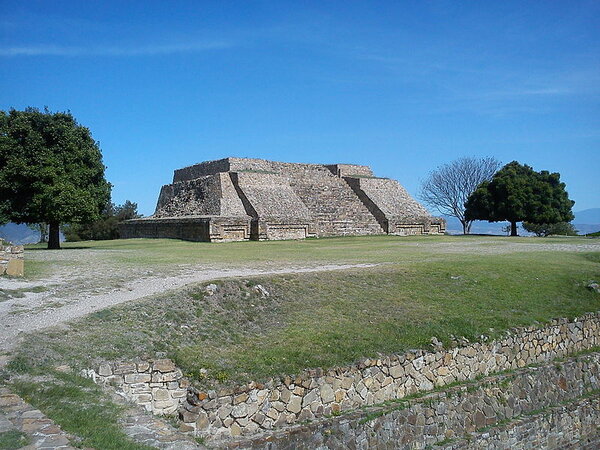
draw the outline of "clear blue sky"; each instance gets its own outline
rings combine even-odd
[[[161,184],[169,183],[174,169],[205,160],[231,156],[254,157],[295,162],[370,164],[377,175],[397,178],[414,195],[430,169],[464,155],[494,156],[506,163],[516,159],[535,168],[561,172],[577,211],[600,206],[600,2],[596,1],[337,1],[294,2],[274,1],[0,1],[0,109],[48,106],[52,110],[70,110],[101,144],[115,202],[136,201],[145,215],[153,212]]]

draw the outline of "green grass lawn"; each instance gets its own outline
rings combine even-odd
[[[343,366],[365,357],[427,347],[433,335],[448,343],[451,335],[477,340],[482,333],[494,336],[511,327],[543,323],[555,317],[571,317],[600,309],[600,295],[586,288],[590,280],[600,281],[600,252],[551,251],[527,244],[590,244],[595,240],[582,238],[528,238],[423,236],[405,238],[378,236],[297,241],[212,244],[165,240],[129,240],[65,244],[66,252],[48,252],[28,247],[29,280],[39,280],[53,272],[69,273],[88,265],[93,276],[100,279],[108,269],[125,278],[147,268],[163,273],[177,272],[173,267],[251,267],[316,266],[327,263],[378,263],[376,267],[338,271],[220,280],[216,294],[207,296],[204,285],[199,284],[102,310],[63,326],[27,335],[16,350],[3,376],[13,389],[79,439],[76,444],[98,448],[143,448],[129,441],[117,426],[121,412],[96,385],[74,374],[80,369],[94,367],[99,361],[170,356],[199,387],[206,388],[297,373],[306,368]],[[72,375],[56,371],[55,367],[66,364],[73,369]],[[71,287],[77,293],[79,283],[87,282],[80,272]],[[264,298],[254,289],[260,283],[271,294]],[[21,292],[4,291],[0,298],[19,296]],[[21,436],[5,435],[0,439],[8,442]],[[108,276],[102,283],[115,281]]]
[[[11,383],[11,387],[26,401],[34,405],[55,421],[60,424],[63,430],[77,437],[73,444],[80,448],[93,448],[111,450],[150,450],[150,446],[140,445],[130,440],[121,429],[118,420],[123,408],[113,403],[102,389],[91,381],[74,374],[64,373],[45,368],[41,370],[35,370],[29,371],[29,376],[18,378]],[[21,448],[23,445],[1,448]],[[13,439],[17,438],[15,433]]]
[[[297,373],[305,368],[347,365],[360,358],[427,346],[434,335],[447,343],[451,335],[476,339],[482,334],[495,335],[511,327],[541,323],[557,317],[571,317],[600,309],[600,295],[585,288],[589,280],[600,280],[600,253],[526,252],[487,255],[483,254],[418,252],[414,249],[396,257],[402,261],[365,269],[218,281],[219,290],[212,296],[205,295],[202,285],[191,287],[97,312],[64,328],[31,335],[19,349],[19,359],[33,366],[67,364],[76,367],[89,367],[99,361],[133,357],[152,358],[158,352],[165,352],[202,386],[262,379],[277,375]],[[349,258],[355,257],[347,247],[336,249],[333,240],[311,249],[329,253],[342,252]],[[256,284],[262,284],[272,295],[264,299],[253,289]],[[361,249],[361,261],[377,259],[370,249]],[[225,246],[219,248],[224,252],[232,251]]]
[[[23,433],[15,430],[10,430],[8,431],[0,432],[0,450],[11,450],[23,448],[29,444],[29,440],[27,436]]]
[[[594,240],[581,237],[563,237],[541,238],[518,237],[512,238],[493,236],[419,236],[403,237],[383,235],[377,236],[322,238],[294,241],[278,241],[214,243],[193,242],[165,239],[137,239],[62,243],[63,248],[71,251],[81,249],[95,251],[100,253],[110,251],[109,257],[113,264],[126,266],[131,265],[152,267],[179,264],[223,264],[240,266],[248,264],[259,266],[263,264],[332,262],[337,263],[355,263],[408,262],[428,255],[433,256],[455,251],[462,246],[505,246],[511,244],[588,244]],[[35,261],[35,252],[47,252],[42,244],[26,246]],[[70,263],[67,258],[63,263]]]

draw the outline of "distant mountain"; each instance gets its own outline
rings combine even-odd
[[[575,218],[572,223],[581,224],[600,224],[600,208],[593,208],[575,212],[574,211]]]
[[[600,231],[600,224],[573,224],[578,233],[578,234],[582,235],[594,233]]]
[[[593,208],[584,210],[578,212],[574,212],[575,218],[572,222],[579,234],[586,234],[600,231],[600,208]],[[480,234],[507,235],[502,229],[509,224],[506,222],[497,222],[489,223],[485,221],[475,221],[472,226],[471,233]],[[448,216],[443,216],[447,223],[447,231],[451,234],[462,234],[462,226],[456,218]],[[520,227],[519,234],[524,236],[529,234]]]
[[[575,228],[578,230],[579,234],[587,234],[596,232],[600,231],[600,208],[590,208],[592,209],[581,210],[583,211],[574,212],[575,218],[572,222]]]
[[[507,232],[502,229],[509,225],[509,222],[497,222],[475,221],[471,228],[471,234],[507,235]],[[450,216],[441,216],[447,221],[447,232],[450,234],[462,234],[463,232],[462,226],[460,222],[457,218]],[[518,233],[522,236],[526,236],[530,234],[524,230],[519,226]]]
[[[4,225],[0,226],[0,237],[14,244],[22,244],[35,243],[39,242],[40,233],[29,228],[26,224],[21,224],[9,223]]]

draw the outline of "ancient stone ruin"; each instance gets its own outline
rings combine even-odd
[[[443,234],[446,229],[444,219],[432,217],[424,207],[412,198],[396,180],[376,177],[368,166],[344,164],[327,165],[288,163],[246,158],[226,158],[193,165],[175,171],[173,183],[162,187],[155,213],[152,217],[127,221],[121,227],[121,236],[125,238],[175,238],[196,241],[225,241],[299,239],[310,237],[386,234],[399,235]]]
[[[481,442],[477,445],[451,448],[508,448],[504,445],[486,445],[488,440],[530,444],[536,439],[554,433],[556,439],[565,439],[565,448],[581,448],[567,445],[588,434],[598,441],[597,421],[600,411],[596,394],[600,388],[600,354],[594,351],[600,343],[600,313],[590,313],[574,319],[556,319],[545,325],[513,329],[494,341],[483,337],[482,342],[455,341],[446,349],[432,338],[432,350],[412,350],[405,353],[366,358],[346,367],[308,369],[299,374],[200,391],[182,373],[170,359],[105,363],[81,373],[100,384],[114,386],[121,395],[157,415],[171,414],[177,410],[182,423],[180,429],[215,441],[246,436],[257,441],[244,443],[239,448],[269,448],[368,448],[357,443],[367,434],[373,438],[372,448],[387,447],[379,444],[402,442],[402,448],[425,448],[450,437],[461,439],[468,433]],[[513,422],[509,437],[496,429],[494,438],[480,433],[487,427]],[[562,407],[553,423],[546,420],[551,407]],[[331,432],[342,442],[337,445],[323,442]],[[576,354],[585,355],[560,364],[558,360]],[[527,425],[521,422],[524,416],[532,416]],[[381,408],[377,414],[365,408]],[[547,448],[543,445],[534,445],[530,448]],[[560,444],[548,448],[563,448]]]
[[[20,245],[14,245],[1,239],[0,240],[0,275],[5,275],[18,277],[22,277],[24,274],[24,248]]]

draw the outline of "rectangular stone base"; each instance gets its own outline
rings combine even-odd
[[[252,239],[257,240],[285,240],[302,239],[315,236],[313,224],[300,222],[290,223],[286,223],[280,220],[272,219],[274,220],[254,220],[252,225],[253,229],[252,235]]]
[[[250,217],[225,217],[200,216],[196,217],[178,217],[155,219],[154,218],[130,220],[119,225],[119,229],[121,238],[166,238],[187,240],[191,241],[208,242],[242,241],[250,239]]]
[[[12,259],[8,261],[6,269],[6,275],[11,276],[20,277],[24,276],[24,259]]]

